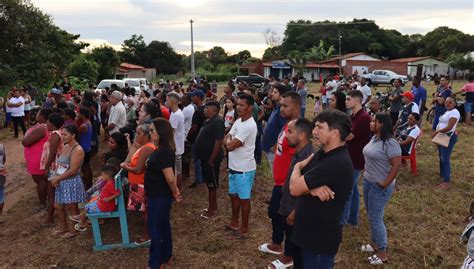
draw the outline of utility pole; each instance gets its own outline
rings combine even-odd
[[[338,28],[338,34],[339,48],[339,55],[342,56],[341,49],[341,40],[342,38],[339,27]]]
[[[340,28],[338,25],[338,33],[339,49],[339,56],[342,56],[341,41],[342,37],[340,32]],[[339,74],[342,74],[342,69],[341,64],[342,66],[342,62],[340,59],[339,61]]]
[[[191,30],[191,67],[192,79],[194,80],[196,78],[195,67],[194,53],[193,40],[193,22],[194,22],[191,18],[190,22]]]

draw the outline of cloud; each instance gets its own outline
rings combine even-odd
[[[90,43],[102,44],[104,40],[116,47],[134,34],[142,34],[147,43],[153,40],[167,41],[179,52],[189,54],[190,48],[190,18],[194,20],[194,35],[197,50],[208,49],[214,46],[221,46],[226,50],[233,53],[246,49],[250,50],[253,56],[261,56],[265,48],[263,32],[266,28],[270,28],[282,36],[288,20],[307,19],[314,21],[350,21],[354,18],[366,18],[372,20],[385,29],[395,29],[404,34],[425,33],[439,26],[447,26],[458,29],[466,33],[474,34],[474,24],[473,1],[461,0],[439,1],[419,0],[415,3],[411,0],[383,1],[377,0],[336,0],[332,1],[312,0],[262,0],[258,1],[244,0],[33,0],[34,4],[53,17],[58,26],[74,34],[80,34],[82,39],[95,41]]]
[[[121,45],[113,44],[108,41],[104,39],[83,39],[81,38],[77,40],[80,42],[84,42],[89,44],[90,45],[83,50],[85,52],[90,52],[92,49],[103,46],[108,46],[113,48],[117,51],[121,50],[122,48],[122,46]]]
[[[220,42],[198,41],[194,41],[194,51],[201,51],[208,50],[215,46],[219,46],[224,48],[227,53],[234,54],[240,51],[245,50],[249,50],[254,57],[262,57],[263,53],[266,48],[266,44],[262,43],[236,43]],[[191,48],[190,41],[182,41],[178,44],[184,46]],[[190,54],[190,48],[188,51],[182,50],[180,51],[181,53]]]

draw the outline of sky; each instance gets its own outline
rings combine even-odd
[[[282,38],[286,23],[290,20],[304,19],[314,21],[350,21],[363,18],[374,20],[381,28],[397,30],[403,34],[426,33],[439,26],[447,26],[474,35],[474,0],[452,0],[448,1],[426,0],[375,0],[334,0],[330,1],[310,0],[243,0],[239,1],[221,0],[32,0],[33,4],[52,17],[55,24],[71,33],[80,34],[80,39],[91,44],[91,47],[107,44],[119,50],[124,40],[129,38],[134,34],[142,34],[146,43],[153,40],[166,41],[179,53],[190,55],[190,19],[194,19],[194,51],[208,50],[214,46],[221,46],[230,54],[246,49],[255,57],[261,57],[266,47],[264,32],[269,28]]]

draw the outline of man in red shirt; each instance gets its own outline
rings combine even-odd
[[[364,168],[365,162],[362,151],[364,147],[371,139],[370,127],[371,117],[362,107],[363,93],[357,89],[352,91],[348,92],[346,99],[346,107],[352,111],[351,118],[351,123],[352,125],[351,132],[346,139],[346,142],[353,165],[353,189],[350,193],[340,220],[341,225],[350,224],[357,227],[358,221],[360,198],[358,187],[358,180],[361,172]]]
[[[270,202],[268,209],[268,214],[272,223],[272,243],[266,243],[258,247],[260,251],[277,255],[283,254],[283,250],[282,243],[285,236],[285,231],[284,226],[285,220],[278,212],[280,207],[282,195],[282,189],[287,178],[292,159],[295,153],[295,149],[289,146],[287,137],[288,129],[288,122],[281,130],[276,144],[277,148],[276,150],[273,168],[274,185]],[[289,122],[298,119],[300,114],[301,99],[298,93],[291,91],[285,93],[282,97],[280,104],[281,116]],[[279,259],[286,265],[288,263],[292,263],[292,257],[285,255]]]

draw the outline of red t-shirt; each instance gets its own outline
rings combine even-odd
[[[287,135],[288,131],[288,125],[286,124],[282,129],[279,135],[277,142],[277,148],[275,154],[274,162],[273,167],[273,173],[275,186],[283,186],[287,178],[292,159],[296,152],[295,148],[291,148],[288,143]]]
[[[370,141],[371,137],[370,127],[371,117],[364,109],[360,109],[355,115],[351,115],[351,119],[352,127],[351,132],[354,136],[353,140],[348,141],[347,144],[348,150],[353,163],[353,168],[357,170],[364,170],[365,161],[364,156],[362,151],[366,144]]]
[[[107,180],[105,184],[101,190],[99,195],[99,199],[97,203],[98,209],[102,212],[109,212],[114,211],[116,207],[115,200],[115,199],[112,200],[106,203],[103,199],[117,194],[121,192],[115,188],[115,182],[112,180]]]
[[[162,114],[165,119],[169,120],[170,118],[170,112],[168,108],[162,105],[161,107],[160,105],[160,109]]]

